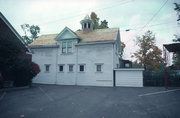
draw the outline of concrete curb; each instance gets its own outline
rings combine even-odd
[[[30,88],[29,86],[25,86],[23,87],[19,87],[7,88],[0,89],[0,92],[9,91],[18,90]]]

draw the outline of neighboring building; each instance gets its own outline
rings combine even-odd
[[[119,53],[121,49],[120,44],[120,33],[118,28],[113,28],[101,29],[93,30],[93,26],[92,21],[87,15],[80,23],[82,24],[82,30],[74,32],[66,26],[59,34],[54,34],[44,35],[40,36],[37,40],[30,44],[30,48],[31,48],[33,52],[32,59],[35,63],[39,64],[41,71],[33,80],[34,83],[52,84],[69,85],[81,85],[104,86],[113,86],[114,82],[114,77],[113,70],[119,66]]]
[[[10,41],[11,42],[16,45],[20,48],[21,48],[22,52],[22,55],[28,56],[31,60],[31,51],[27,44],[24,42],[22,38],[18,33],[9,22],[0,11],[0,40]],[[1,49],[0,52],[2,51]]]
[[[7,63],[13,62],[12,61],[12,60],[10,61],[8,57],[12,56],[12,54],[11,50],[14,50],[14,48],[12,48],[12,46],[17,47],[15,48],[19,50],[18,51],[16,55],[17,56],[20,58],[26,59],[31,61],[32,55],[31,56],[31,51],[25,43],[22,38],[13,27],[3,15],[0,11],[0,86],[2,87],[3,82],[9,80],[9,77],[3,75],[9,75],[7,74],[3,74],[6,72],[4,71],[9,71],[7,67]],[[7,50],[8,49],[10,50]]]

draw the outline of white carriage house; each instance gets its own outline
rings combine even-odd
[[[111,86],[115,85],[115,77],[114,70],[119,64],[119,53],[121,49],[120,46],[120,34],[118,28],[113,28],[101,29],[93,30],[92,25],[92,20],[87,16],[80,22],[82,25],[82,30],[74,32],[66,26],[59,34],[53,34],[43,35],[39,37],[34,42],[30,44],[30,47],[33,52],[32,59],[35,63],[39,64],[41,71],[33,80],[34,83],[50,84],[69,85],[79,85],[102,86]],[[142,77],[135,79],[139,82],[136,86],[142,86]]]

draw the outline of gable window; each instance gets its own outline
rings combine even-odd
[[[84,72],[85,70],[85,64],[80,64],[79,67],[79,72]]]
[[[50,70],[50,64],[45,64],[45,72],[49,72]]]
[[[59,72],[63,72],[64,70],[64,65],[59,65]]]
[[[66,42],[62,42],[62,53],[66,53]]]
[[[73,72],[73,65],[69,65],[69,72]]]
[[[68,41],[67,44],[67,52],[70,53],[72,52],[72,41]]]

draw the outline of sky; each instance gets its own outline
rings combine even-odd
[[[40,27],[41,31],[40,35],[47,34],[60,33],[64,27],[68,27],[74,31],[81,29],[80,21],[88,14],[90,15],[92,11],[96,13],[101,20],[107,20],[109,28],[120,28],[121,39],[126,45],[124,54],[123,58],[126,59],[133,60],[131,56],[138,48],[135,41],[136,37],[144,34],[147,30],[151,30],[155,34],[156,38],[156,43],[161,50],[163,48],[163,44],[172,43],[172,39],[174,38],[174,34],[180,34],[180,27],[177,23],[177,14],[174,10],[175,5],[172,3],[180,3],[180,0],[0,0],[0,10],[3,14],[17,31],[18,31],[20,35],[24,35],[23,31],[20,26],[25,23],[32,25],[37,25]],[[131,29],[127,32],[126,29]]]

